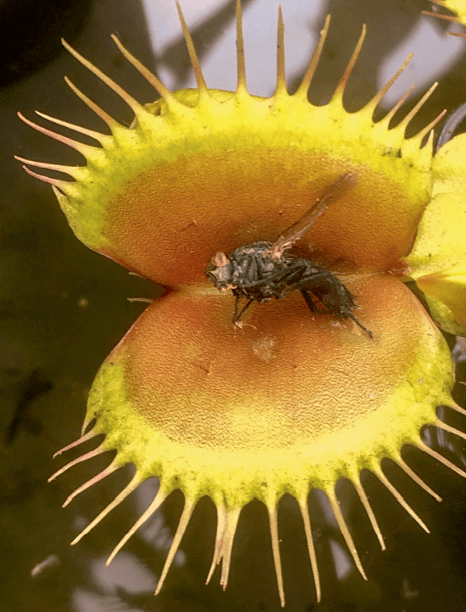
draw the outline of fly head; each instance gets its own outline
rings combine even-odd
[[[217,252],[212,258],[206,269],[206,273],[209,278],[217,289],[221,291],[226,291],[232,288],[233,265],[224,252]]]

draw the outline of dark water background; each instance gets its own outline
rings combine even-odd
[[[133,537],[108,570],[104,566],[106,556],[147,505],[157,486],[155,479],[147,483],[74,548],[68,545],[78,531],[104,507],[131,477],[131,468],[119,471],[62,509],[60,505],[70,492],[109,463],[110,454],[73,469],[49,486],[45,481],[64,460],[52,460],[52,453],[78,436],[85,410],[86,395],[99,366],[145,306],[127,301],[127,297],[156,297],[160,290],[81,245],[69,229],[49,186],[28,177],[12,158],[14,154],[50,162],[82,164],[78,153],[27,128],[15,116],[18,109],[31,119],[35,109],[99,130],[101,123],[68,89],[61,78],[65,74],[116,118],[130,123],[132,114],[124,104],[58,46],[62,35],[142,102],[153,100],[153,92],[117,51],[108,37],[116,31],[138,58],[154,70],[161,61],[184,80],[187,73],[187,58],[180,38],[162,58],[153,58],[142,5],[136,0],[100,0],[39,3],[0,1],[0,32],[2,36],[0,106],[0,403],[0,612],[118,612],[138,610],[168,612],[276,612],[279,608],[265,508],[255,501],[244,509],[236,538],[229,587],[224,594],[218,585],[218,571],[207,588],[203,585],[211,561],[216,515],[211,500],[200,500],[161,595],[155,599],[152,594],[182,508],[182,496],[176,492],[143,530]],[[466,611],[466,481],[435,462],[407,449],[408,461],[445,500],[440,505],[388,464],[387,472],[433,532],[428,537],[369,473],[365,479],[389,549],[382,554],[351,487],[342,483],[345,511],[369,578],[365,583],[351,562],[323,498],[315,491],[310,498],[324,598],[317,606],[297,505],[290,497],[282,499],[279,521],[287,610],[299,612],[420,611]],[[425,0],[330,0],[322,2],[322,16],[332,12],[332,24],[322,63],[311,89],[311,100],[321,104],[331,95],[365,20],[368,25],[367,40],[346,91],[346,105],[355,111],[377,91],[376,74],[383,58],[417,26],[421,9],[431,9]],[[466,58],[464,54],[442,77],[440,86],[412,126],[425,124],[444,108],[452,110],[466,99]],[[221,3],[208,20],[197,24],[193,34],[202,57],[234,20],[234,1]],[[459,465],[465,467],[465,444],[453,436],[426,431],[434,447],[443,446],[445,454]],[[446,410],[444,419],[466,431],[466,420]],[[466,379],[464,361],[458,361],[458,380]],[[464,406],[464,390],[459,384],[454,397]],[[406,108],[411,107],[424,91],[417,91]],[[318,32],[324,18],[309,26]],[[298,74],[288,77],[291,86],[299,80]],[[446,22],[437,22],[438,31],[446,30]],[[429,54],[428,45],[416,53]]]

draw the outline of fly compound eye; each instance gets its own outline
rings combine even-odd
[[[228,258],[224,252],[218,252],[212,257],[211,261],[211,265],[214,266],[218,267],[222,267],[226,266],[228,262]]]

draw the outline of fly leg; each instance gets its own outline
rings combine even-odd
[[[301,293],[305,300],[308,307],[311,312],[317,312],[318,310],[313,301],[306,290],[305,289],[301,289]]]
[[[241,318],[244,313],[254,300],[254,298],[250,298],[244,307],[240,310],[239,305],[240,300],[240,296],[236,294],[235,306],[235,310],[232,322],[235,325],[239,324]]]
[[[373,333],[360,323],[356,317],[350,312],[346,312],[344,316],[348,317],[354,321],[362,330],[366,332],[371,339],[373,339]]]

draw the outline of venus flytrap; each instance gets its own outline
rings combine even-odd
[[[364,468],[373,472],[424,531],[428,527],[381,469],[381,459],[388,457],[435,499],[441,499],[401,457],[402,446],[411,444],[466,478],[466,473],[424,442],[419,431],[428,423],[465,438],[465,434],[439,420],[435,410],[442,404],[466,415],[450,396],[455,372],[449,348],[438,327],[465,336],[466,254],[463,237],[466,226],[465,165],[466,137],[456,137],[433,157],[432,129],[441,115],[408,140],[404,130],[434,88],[394,128],[388,126],[406,96],[378,122],[373,121],[374,110],[409,60],[363,109],[350,115],[343,106],[343,93],[364,40],[364,30],[330,103],[314,107],[306,97],[323,48],[331,19],[326,20],[317,48],[297,92],[290,96],[286,87],[283,20],[279,11],[276,93],[269,99],[249,95],[246,85],[241,6],[237,1],[237,91],[208,90],[188,29],[179,14],[197,82],[197,89],[171,92],[113,36],[122,54],[147,79],[161,98],[144,106],[64,42],[68,51],[131,106],[136,119],[129,128],[117,122],[67,79],[72,91],[109,126],[110,136],[43,115],[44,119],[92,137],[101,147],[82,144],[23,118],[30,126],[82,152],[88,163],[82,168],[22,159],[29,174],[50,183],[74,232],[84,244],[172,291],[150,304],[101,367],[91,390],[82,436],[57,454],[105,433],[101,446],[63,466],[52,478],[84,460],[111,449],[118,451],[111,465],[72,493],[66,503],[126,463],[136,464],[133,481],[74,539],[76,543],[147,478],[157,476],[161,483],[155,499],[110,555],[109,561],[176,488],[184,493],[185,505],[156,591],[161,589],[199,497],[209,495],[217,506],[218,522],[210,577],[222,561],[220,583],[227,586],[233,543],[241,509],[255,497],[267,506],[280,601],[285,604],[277,523],[277,503],[286,492],[296,497],[301,511],[318,601],[321,597],[318,563],[307,502],[309,491],[317,487],[326,493],[351,555],[362,576],[366,577],[355,542],[346,524],[334,486],[341,477],[352,480],[382,548],[385,541],[359,475]],[[355,173],[358,182],[334,202],[298,243],[300,250],[341,279],[354,297],[359,317],[373,334],[373,341],[349,319],[338,321],[330,314],[312,314],[299,294],[248,308],[241,331],[231,326],[232,296],[218,292],[204,274],[212,255],[262,240],[272,240],[296,221],[325,190],[345,173]],[[413,279],[425,294],[432,317],[405,283]],[[57,170],[75,180],[59,179],[36,173],[31,168]]]

